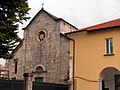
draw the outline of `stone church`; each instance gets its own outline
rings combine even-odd
[[[14,58],[6,61],[6,67],[8,68],[9,72],[9,77],[10,79],[14,78],[19,79],[23,79],[23,74],[26,73],[32,73],[33,75],[33,81],[43,82],[58,83],[65,83],[68,78],[69,74],[69,67],[70,67],[69,63],[70,59],[70,39],[65,36],[64,33],[78,30],[77,28],[61,18],[58,18],[46,11],[42,8],[31,21],[24,29],[24,37],[22,41],[15,49],[12,53],[14,56]]]

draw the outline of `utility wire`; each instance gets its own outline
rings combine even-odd
[[[102,82],[102,80],[92,80],[88,79],[78,76],[74,77],[80,79],[90,82]],[[116,79],[109,79],[105,80],[104,78],[104,81],[108,81],[107,82],[115,80]]]

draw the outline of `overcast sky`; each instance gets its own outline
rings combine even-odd
[[[84,27],[98,23],[99,23],[110,20],[115,19],[120,17],[120,0],[28,0],[28,2],[30,6],[31,10],[30,12],[30,16],[32,17],[41,9],[42,5],[43,2],[44,4],[44,9],[54,15],[58,17],[62,18],[79,28]]]
[[[120,0],[28,0],[29,6],[31,9],[29,13],[30,13],[29,15],[31,18],[28,22],[23,24],[24,25],[20,25],[20,29],[26,26],[30,21],[36,14],[41,8],[42,7],[42,3],[44,3],[44,9],[50,13],[58,17],[58,18],[62,18],[68,22],[72,24],[78,28],[81,28],[93,25],[104,22],[115,19],[120,18]],[[19,34],[21,38],[23,33],[22,30]],[[0,63],[3,63],[1,60]]]
[[[30,13],[29,15],[31,18],[28,22],[23,24],[24,25],[19,26],[22,28],[25,27],[36,14],[41,8],[42,7],[42,3],[44,3],[44,6],[43,6],[45,10],[54,15],[58,17],[59,18],[63,18],[65,20],[78,28],[88,27],[89,26],[97,24],[111,20],[115,19],[120,18],[120,0],[28,0],[29,6],[31,9],[29,13]],[[22,32],[20,32],[19,35],[21,36]]]
[[[54,15],[58,17],[59,18],[63,18],[65,20],[78,28],[88,27],[89,26],[97,24],[111,20],[115,19],[120,18],[120,0],[28,0],[29,6],[31,9],[29,13],[30,13],[29,15],[31,18],[28,22],[23,24],[24,25],[19,26],[22,28],[25,27],[36,14],[41,8],[42,7],[42,3],[44,3],[44,6],[43,6],[45,10]],[[20,32],[19,35],[22,36],[22,32]]]

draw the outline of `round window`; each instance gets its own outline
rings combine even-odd
[[[45,41],[46,37],[46,32],[43,30],[42,30],[38,32],[37,38],[40,43],[43,43]]]

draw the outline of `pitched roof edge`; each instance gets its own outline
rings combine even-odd
[[[43,11],[49,15],[51,17],[56,20],[57,18],[58,20],[58,18],[44,10],[42,7],[41,9],[32,19],[26,27],[22,29],[25,30],[27,27],[28,29],[28,27],[32,22],[38,15],[39,13]]]
[[[65,34],[68,34],[75,33],[84,31],[91,32],[103,30],[107,30],[113,28],[120,28],[120,18],[117,19],[105,22],[91,26],[84,28],[80,29],[77,31],[69,32]],[[96,29],[96,27],[97,27],[97,28]]]
[[[81,32],[85,31],[88,32],[93,32],[97,31],[106,30],[114,28],[120,28],[120,26],[111,26],[113,27],[109,27],[97,29],[87,30],[87,29],[75,31],[66,33],[64,34],[68,35],[66,34],[71,34]]]
[[[27,27],[28,29],[28,27],[37,16],[41,11],[44,11],[46,13],[55,20],[58,21],[62,20],[63,21],[70,25],[76,29],[78,30],[78,28],[64,20],[65,19],[59,18],[57,17],[48,12],[42,8],[32,19],[29,23],[25,28],[22,28],[24,31]]]
[[[11,54],[15,54],[17,51],[17,49],[18,51],[21,46],[22,46],[24,39],[21,40],[21,41],[12,52]]]
[[[59,20],[61,20],[65,22],[76,29],[79,30],[79,29],[70,23],[65,20],[61,18],[56,19]]]
[[[87,32],[95,31],[106,30],[116,28],[120,28],[120,25],[116,25],[118,26],[114,26],[102,28],[97,29],[87,30]]]
[[[76,31],[65,33],[65,35],[74,33],[86,31],[88,30],[79,30],[77,31]]]
[[[70,40],[69,36],[68,38],[66,34],[61,33],[59,34],[63,36],[69,40]]]
[[[120,24],[120,18],[116,19],[104,22],[90,26],[83,28],[79,29],[82,30],[90,30],[97,29],[108,28],[106,27],[110,28],[109,27],[119,26]]]
[[[21,29],[25,30],[32,22],[41,11],[45,9],[42,8],[31,20],[27,26]]]

